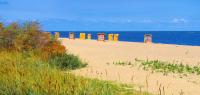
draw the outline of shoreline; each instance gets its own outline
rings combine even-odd
[[[178,45],[195,46],[200,46],[199,41],[199,36],[200,32],[175,32],[177,31],[171,32],[143,32],[145,31],[137,32],[128,32],[124,31],[114,32],[105,32],[99,31],[95,32],[79,31],[61,31],[60,33],[62,38],[63,36],[64,38],[69,37],[69,32],[71,32],[75,33],[75,37],[78,38],[79,38],[80,34],[79,36],[80,33],[91,34],[92,36],[91,38],[94,40],[98,39],[97,38],[97,34],[100,33],[105,33],[106,35],[106,40],[108,40],[108,34],[119,34],[119,39],[120,41],[131,42],[144,42],[144,35],[147,34],[151,34],[153,39],[154,44],[155,43],[162,44],[173,44]],[[54,31],[51,31],[52,35],[54,34]]]
[[[153,42],[149,44],[156,45],[167,45],[176,46],[189,47],[200,47],[200,46],[196,45],[191,45],[177,44],[172,44],[160,43],[156,43]],[[105,42],[117,42],[126,43],[130,43],[143,44],[147,44],[147,45],[150,43],[139,42],[125,41],[120,41],[122,40],[117,41],[113,41],[105,40]],[[97,41],[97,39],[85,39],[86,41],[89,40],[93,41]],[[60,37],[62,38],[58,38],[62,40],[62,39],[66,39],[70,40],[71,39],[64,37]],[[80,40],[82,39],[76,38],[73,40]]]

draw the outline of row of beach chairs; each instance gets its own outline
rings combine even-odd
[[[84,33],[80,33],[79,39],[83,40],[87,39],[91,40],[89,39],[92,39],[92,35],[90,33],[88,34]],[[108,40],[111,41],[118,41],[119,39],[119,34],[108,34]],[[96,40],[101,41],[105,41],[106,39],[106,34],[104,33],[98,33],[97,35],[98,39]],[[69,39],[75,39],[76,37],[75,38],[75,33],[74,32],[70,32],[69,35]],[[55,34],[55,38],[58,39],[60,36],[59,32],[56,32]]]
[[[108,41],[119,41],[119,34],[108,34]],[[92,35],[90,33],[88,34],[84,33],[80,33],[79,39],[83,40],[87,39],[91,40],[89,39],[92,39]],[[145,34],[144,37],[144,43],[152,43],[152,35],[150,34]],[[98,33],[97,35],[98,39],[96,40],[101,41],[105,41],[106,39],[106,34],[104,33]],[[75,39],[75,33],[74,32],[70,32],[69,35],[69,39]],[[60,38],[60,33],[59,32],[55,32],[55,37],[56,39]]]
[[[120,34],[108,34],[108,40],[111,41],[118,41],[119,35]],[[81,33],[80,34],[79,39],[83,40],[87,39],[91,40],[89,39],[92,39],[92,35],[91,34]],[[106,37],[106,34],[102,33],[98,33],[97,35],[98,39],[96,40],[101,41],[105,41]],[[69,39],[75,39],[75,35],[72,31],[70,34],[69,32]],[[87,36],[87,37],[86,38],[86,36]]]

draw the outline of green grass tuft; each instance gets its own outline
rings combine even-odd
[[[52,56],[49,61],[49,63],[57,66],[62,69],[74,69],[81,68],[87,66],[87,63],[82,61],[79,57],[72,54],[59,54],[61,55]]]
[[[127,65],[132,65],[131,62],[126,61],[128,62],[121,61],[117,61],[119,62],[113,62],[114,65],[124,65],[122,66]]]

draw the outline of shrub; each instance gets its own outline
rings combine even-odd
[[[45,32],[41,31],[38,23],[36,22],[28,22],[21,26],[17,23],[12,23],[6,27],[5,28],[1,22],[0,27],[0,50],[4,50],[8,51],[13,50],[11,51],[28,52],[33,51],[42,59],[47,61],[47,60],[51,59],[52,62],[61,68],[64,69],[66,68],[71,69],[79,68],[85,66],[78,57],[74,56],[70,54],[69,55],[65,54],[66,52],[66,50],[64,46],[62,46],[60,42],[52,38],[51,38],[50,34]],[[52,61],[52,60],[56,60],[54,61]]]
[[[47,46],[43,47],[41,53],[42,51],[41,57],[48,60],[50,57],[54,56],[54,57],[58,55],[63,55],[67,52],[66,51],[65,47],[58,42],[59,41],[56,41],[49,43]]]
[[[1,46],[0,47],[3,48],[11,49],[15,49],[14,43],[16,36],[20,33],[21,29],[19,25],[15,22],[12,23],[6,27],[5,28],[1,22],[0,29],[0,44]]]
[[[49,62],[51,62],[49,63],[57,66],[62,69],[74,69],[84,67],[88,64],[84,63],[82,60],[81,61],[79,57],[72,54],[57,54],[59,55],[54,55],[51,57]]]
[[[4,26],[1,22],[0,25],[0,48],[3,49],[21,51],[36,51],[36,50],[43,53],[44,58],[48,59],[52,54],[61,53],[59,54],[64,53],[66,52],[65,47],[60,44],[57,40],[52,38],[50,34],[41,30],[40,27],[39,23],[35,22],[28,22],[22,25],[18,25],[20,24],[14,22],[7,26]]]
[[[25,49],[25,51],[37,49],[41,49],[45,47],[51,43],[52,41],[50,37],[49,39],[49,35],[47,33],[40,30],[39,25],[37,22],[30,22],[25,24],[23,24],[25,25],[21,27],[21,33],[16,36],[15,41],[15,47],[20,51],[24,51]]]
[[[85,66],[85,62],[84,64],[78,57],[71,54],[65,54],[66,52],[66,50],[64,46],[62,46],[60,42],[53,38],[51,36],[49,33],[44,32],[41,30],[40,29],[39,23],[35,22],[28,22],[22,25],[18,25],[20,24],[14,22],[9,25],[5,27],[4,27],[2,23],[0,23],[0,44],[1,50],[10,50],[22,52],[28,52],[33,51],[42,59],[47,61],[50,60],[50,63],[60,67],[60,68],[65,69],[72,69],[79,68]]]

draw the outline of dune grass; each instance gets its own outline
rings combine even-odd
[[[61,69],[55,67],[44,61],[33,53],[24,54],[20,52],[9,52],[3,51],[5,52],[0,52],[0,77],[0,94],[3,95],[150,95],[147,93],[139,92],[132,89],[132,87],[127,85],[116,84],[111,82],[106,81],[102,81],[95,79],[87,79],[82,77],[76,76],[66,71],[66,73],[61,72]],[[130,88],[131,89],[126,89],[126,88]]]

